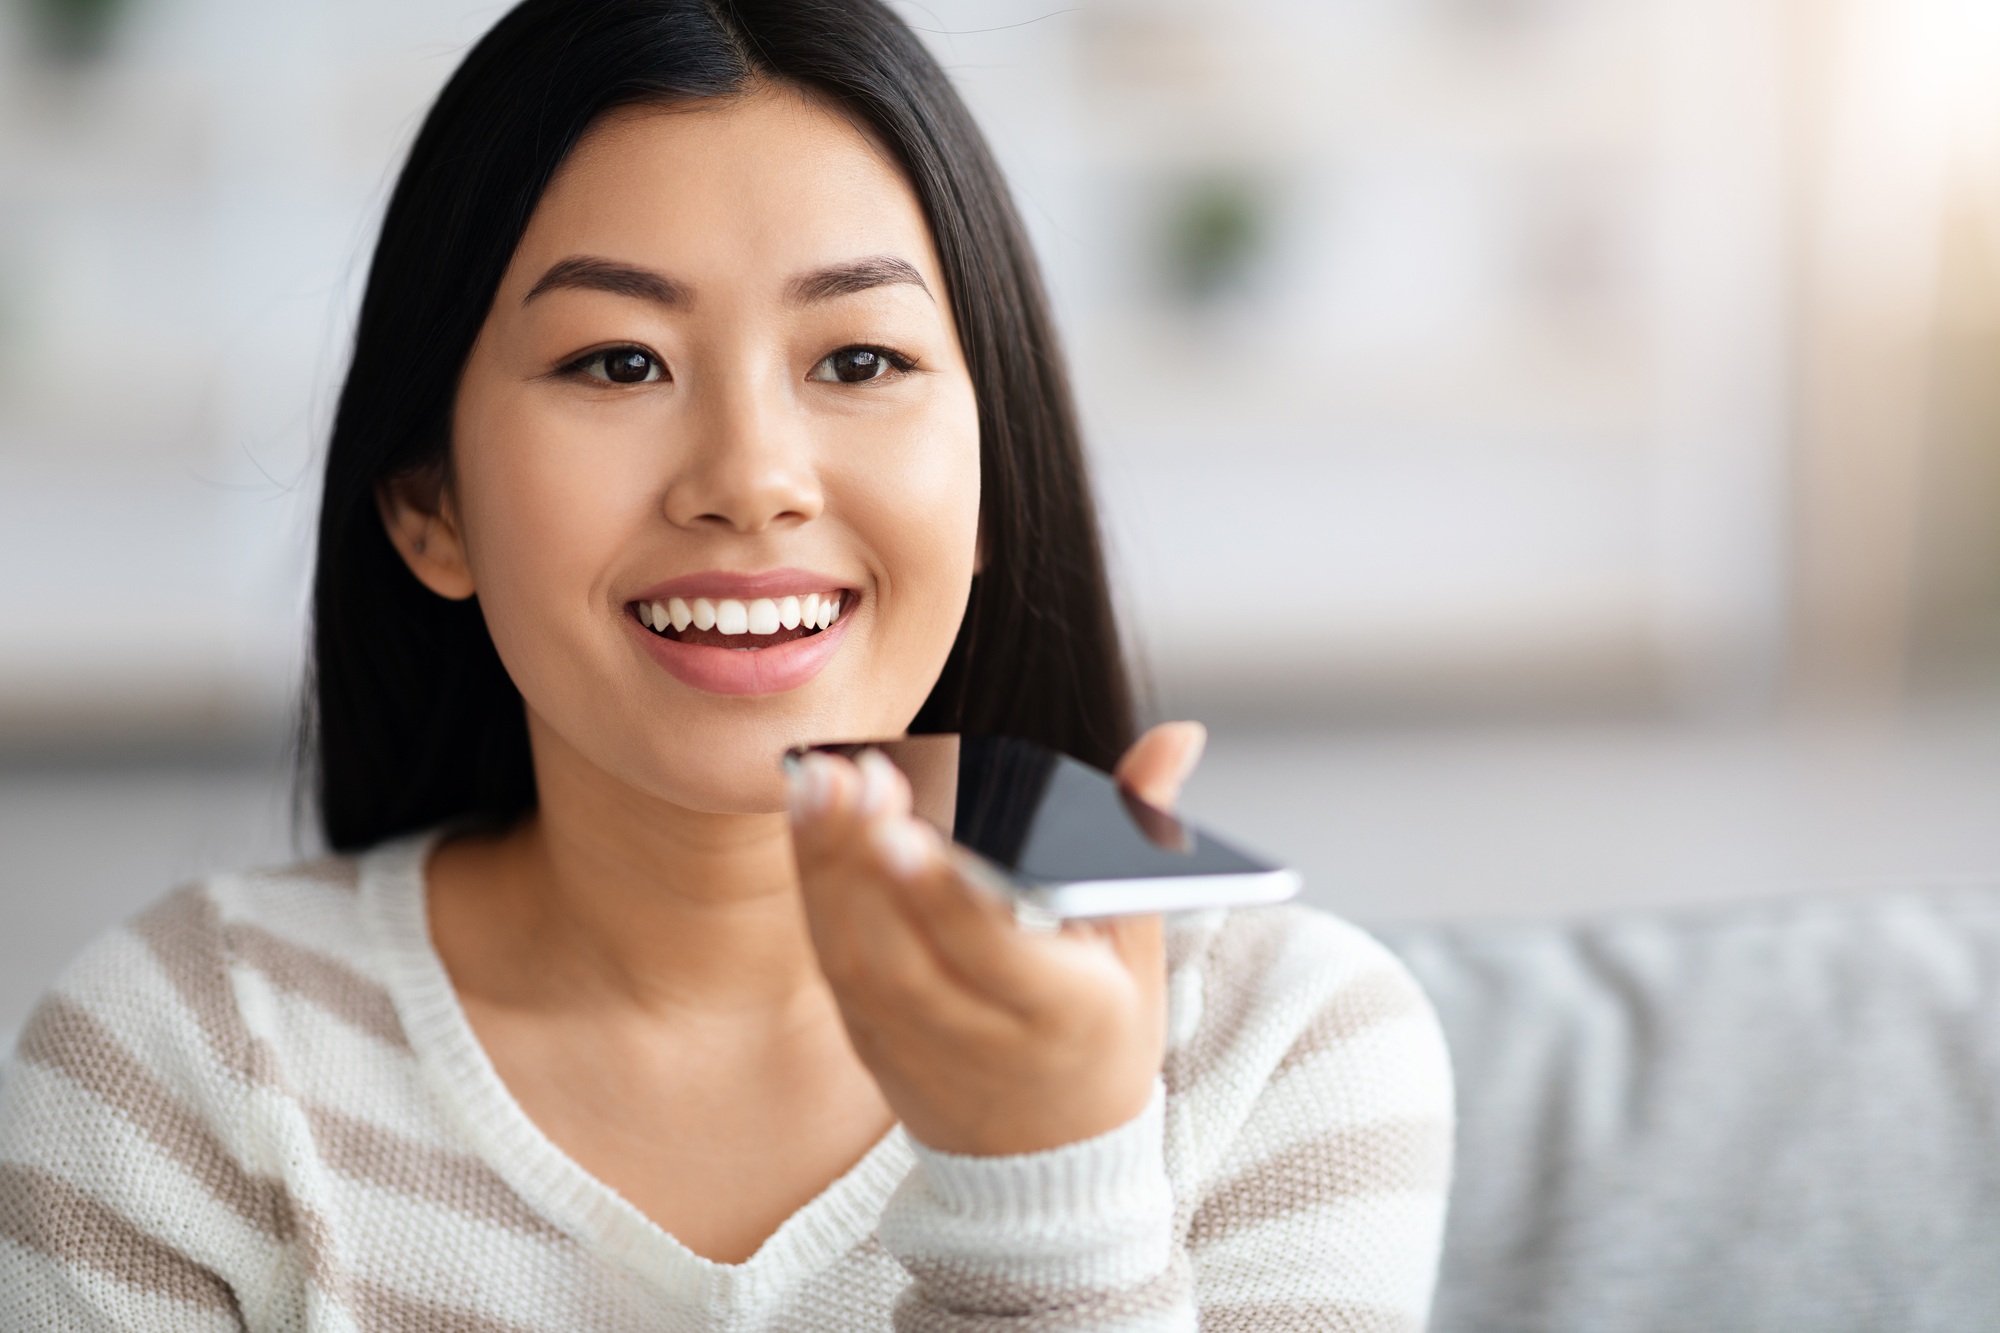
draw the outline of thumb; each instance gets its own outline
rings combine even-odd
[[[1205,748],[1207,733],[1201,722],[1177,721],[1156,725],[1143,734],[1119,760],[1114,774],[1124,786],[1143,801],[1163,809],[1173,809],[1182,787],[1197,765]]]

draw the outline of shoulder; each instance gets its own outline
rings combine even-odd
[[[354,865],[342,858],[271,871],[224,875],[175,890],[100,938],[66,968],[29,1016],[0,1083],[0,1159],[48,1165],[85,1162],[109,1174],[94,1184],[104,1194],[123,1196],[132,1178],[156,1171],[162,1180],[188,1174],[207,1180],[264,1158],[274,1110],[301,1090],[301,1079],[359,1042],[402,1042],[392,1005],[368,974]],[[227,1197],[238,1202],[257,1194],[247,1188]]]
[[[129,1085],[141,1072],[199,1100],[208,1101],[218,1087],[269,1081],[271,1052],[245,1014],[273,995],[314,999],[389,1040],[398,1035],[392,1009],[367,975],[371,968],[360,916],[355,862],[333,857],[282,869],[223,875],[177,889],[100,938],[67,967],[27,1020],[16,1046],[10,1083],[38,1067],[108,1096],[106,1068],[130,1066],[122,1081]]]
[[[297,1162],[296,1141],[281,1132],[286,1103],[285,1023],[273,1020],[273,995],[321,988],[353,970],[328,951],[353,947],[354,878],[347,862],[320,862],[283,871],[226,876],[177,890],[98,940],[67,968],[28,1018],[0,1084],[0,1232],[15,1243],[0,1249],[0,1285],[12,1285],[26,1299],[122,1312],[114,1322],[148,1326],[233,1326],[238,1296],[270,1275],[269,1255],[297,1233],[298,1214],[284,1177]]]
[[[64,971],[53,992],[113,1009],[171,995],[200,1028],[215,1036],[225,1011],[238,1007],[230,994],[234,974],[245,974],[283,992],[328,993],[364,985],[376,968],[361,912],[359,863],[350,857],[328,857],[287,867],[222,874],[175,890],[101,938]]]
[[[1203,1122],[1188,1167],[1199,1177],[1218,1167],[1230,1144],[1259,1111],[1309,1118],[1318,1124],[1423,1123],[1448,1130],[1452,1116],[1452,1078],[1441,1028],[1428,998],[1399,959],[1365,931],[1330,915],[1301,905],[1208,915],[1177,924],[1170,936],[1171,1040],[1164,1071],[1170,1096],[1183,1103],[1183,1115]]]

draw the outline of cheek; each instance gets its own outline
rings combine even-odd
[[[635,524],[643,520],[643,489],[622,464],[615,438],[596,435],[582,448],[574,431],[536,411],[533,400],[517,399],[462,418],[454,443],[454,459],[469,558],[482,609],[502,656],[524,691],[532,694],[532,682],[578,652],[580,638],[596,631],[598,583]]]
[[[877,660],[872,666],[903,688],[918,687],[912,713],[934,680],[955,638],[974,570],[980,498],[980,467],[977,417],[968,394],[964,403],[923,432],[894,458],[849,479],[851,523],[877,560],[880,589]]]

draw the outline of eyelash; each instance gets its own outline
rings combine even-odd
[[[835,349],[813,364],[808,374],[808,381],[828,383],[871,383],[881,379],[890,378],[888,374],[873,376],[861,381],[821,380],[814,372],[843,353],[867,352],[880,357],[889,365],[891,373],[898,375],[906,374],[916,368],[917,361],[891,348],[872,344],[849,344]]]
[[[564,365],[561,373],[612,385],[627,385],[671,381],[672,377],[662,359],[644,347],[628,344],[595,349]],[[615,380],[608,373],[592,374],[589,368],[621,353],[638,353],[651,363],[652,369],[647,378],[639,380]],[[869,352],[882,357],[896,374],[906,374],[918,367],[916,360],[891,348],[873,344],[850,344],[835,349],[813,364],[812,371],[844,352]],[[860,381],[822,381],[809,373],[808,378],[816,382],[869,383],[888,376],[876,376]]]
[[[599,383],[618,386],[669,381],[671,377],[663,360],[648,349],[641,346],[627,344],[595,349],[579,357],[562,367],[563,374],[589,379]],[[622,353],[636,353],[651,362],[651,371],[646,379],[625,381],[615,380],[608,373],[592,374],[588,368]]]

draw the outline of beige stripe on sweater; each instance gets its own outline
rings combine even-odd
[[[50,1172],[0,1163],[0,1194],[12,1205],[0,1211],[0,1234],[27,1248],[57,1260],[102,1272],[141,1292],[160,1294],[198,1309],[222,1312],[241,1318],[234,1292],[221,1277],[197,1264],[170,1245],[144,1233],[129,1219]]]

